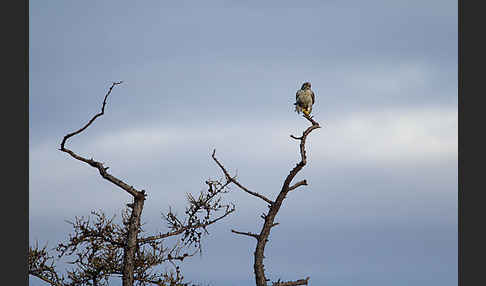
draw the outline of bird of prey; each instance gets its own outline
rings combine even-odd
[[[308,115],[311,113],[312,109],[312,105],[313,105],[315,101],[315,97],[314,93],[311,89],[311,83],[309,82],[304,82],[301,88],[301,89],[296,92],[296,102],[294,103],[296,112],[299,113],[302,111],[304,114]]]

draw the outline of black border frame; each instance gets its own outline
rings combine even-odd
[[[481,71],[484,61],[484,53],[486,46],[481,42],[484,34],[481,28],[485,26],[484,11],[480,6],[481,1],[466,1],[458,0],[458,102],[459,114],[458,121],[459,125],[458,142],[458,250],[458,280],[460,286],[475,285],[486,285],[486,279],[483,270],[485,253],[483,245],[486,237],[483,233],[484,224],[482,219],[484,215],[485,203],[482,177],[484,177],[480,164],[485,154],[481,150],[486,146],[486,142],[482,137],[483,130],[481,116],[483,112],[480,101],[483,97],[481,82]],[[465,154],[469,154],[467,161]]]
[[[480,1],[467,1],[458,0],[458,90],[459,123],[458,144],[458,216],[459,220],[458,231],[458,279],[459,285],[482,285],[485,280],[482,260],[484,249],[479,246],[485,242],[485,236],[480,233],[483,227],[481,216],[484,212],[484,194],[481,185],[481,168],[479,164],[483,154],[478,152],[485,142],[479,137],[484,129],[480,127],[482,105],[478,102],[482,97],[480,82],[481,68],[484,59],[481,55],[486,49],[478,40],[483,39],[484,11],[479,7]],[[16,204],[4,204],[3,218],[5,223],[2,239],[8,253],[4,257],[7,267],[4,272],[9,274],[1,280],[8,280],[10,285],[28,285],[27,261],[29,212],[28,192],[29,188],[28,165],[29,127],[28,122],[29,98],[29,76],[28,69],[29,49],[29,0],[5,2],[10,5],[2,10],[7,23],[3,25],[7,35],[2,46],[6,73],[3,83],[6,87],[3,98],[8,100],[5,104],[7,111],[2,114],[5,129],[2,137],[7,157],[3,165],[7,167],[8,186],[3,192],[9,196],[4,197],[5,202],[14,201]],[[470,155],[466,165],[464,156],[466,147]],[[469,140],[464,136],[467,131],[470,135]]]
[[[8,183],[3,189],[2,220],[2,246],[5,251],[2,257],[3,263],[6,267],[2,269],[3,276],[1,280],[4,284],[13,285],[28,285],[28,248],[29,202],[28,198],[29,180],[28,164],[29,160],[29,114],[29,81],[28,64],[29,52],[28,48],[29,36],[29,1],[25,0],[4,2],[2,9],[2,27],[4,31],[2,41],[3,70],[5,71],[2,78],[2,95],[4,111],[1,115],[3,125],[2,136],[2,151],[7,156],[4,160],[2,179],[6,179]]]

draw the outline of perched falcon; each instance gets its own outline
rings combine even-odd
[[[296,92],[296,103],[294,103],[295,107],[295,111],[299,114],[301,110],[304,114],[308,115],[311,113],[312,109],[312,105],[313,105],[315,101],[315,97],[314,93],[311,89],[311,84],[310,82],[306,82],[302,85],[301,89]]]

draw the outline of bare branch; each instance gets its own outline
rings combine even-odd
[[[101,176],[105,179],[116,185],[124,190],[134,197],[143,198],[145,197],[145,192],[136,190],[136,189],[117,178],[108,173],[107,171],[110,167],[104,167],[103,163],[96,161],[92,159],[88,159],[79,155],[65,147],[65,145],[68,139],[82,132],[90,126],[96,119],[104,114],[106,103],[107,98],[111,93],[113,88],[117,85],[121,84],[122,81],[118,82],[113,82],[107,93],[104,98],[101,109],[101,112],[92,117],[89,122],[79,129],[75,131],[64,136],[62,141],[60,150],[70,155],[74,158],[80,161],[84,162],[93,167],[98,169]]]
[[[182,275],[179,267],[174,265],[175,269],[175,274],[172,270],[172,272],[165,273],[161,275],[154,274],[148,275],[143,275],[141,276],[137,275],[134,279],[142,283],[138,284],[140,285],[148,285],[145,283],[148,283],[161,286],[188,286],[189,284],[188,283],[184,283],[182,282],[184,277]]]
[[[184,226],[174,231],[169,232],[165,233],[161,233],[157,235],[151,236],[144,238],[139,239],[140,244],[141,243],[145,243],[173,236],[178,235],[189,229],[194,228],[202,228],[210,225],[222,219],[234,211],[234,209],[230,209],[228,212],[217,218],[206,223],[202,224],[190,225]]]
[[[29,275],[35,276],[51,285],[56,286],[64,286],[64,277],[59,277],[55,269],[54,262],[54,257],[50,256],[47,250],[47,247],[45,246],[41,249],[39,249],[37,242],[33,248],[29,246],[28,261],[28,271]]]
[[[29,262],[29,274],[36,276],[52,285],[57,286],[91,285],[96,286],[108,285],[109,276],[117,275],[121,276],[123,286],[132,286],[136,280],[139,285],[151,284],[176,286],[189,285],[183,282],[183,277],[175,263],[193,255],[201,251],[201,237],[208,233],[206,227],[226,217],[235,210],[234,204],[223,204],[221,194],[228,192],[227,187],[234,180],[227,180],[224,184],[217,181],[209,180],[205,182],[209,187],[208,192],[201,192],[199,196],[187,195],[189,205],[186,209],[186,219],[180,219],[170,210],[165,218],[169,224],[170,232],[142,238],[138,235],[143,231],[140,220],[146,195],[145,190],[140,191],[107,172],[109,168],[99,161],[79,155],[66,147],[68,139],[85,131],[96,119],[104,114],[108,98],[114,87],[122,83],[121,81],[112,83],[104,97],[100,111],[78,130],[67,134],[62,139],[60,151],[65,152],[75,159],[97,169],[102,177],[130,194],[133,198],[122,214],[122,225],[113,224],[113,219],[108,219],[101,213],[92,213],[97,217],[92,224],[89,219],[77,218],[74,223],[70,222],[75,231],[69,238],[67,242],[58,244],[57,250],[59,258],[65,255],[73,256],[73,260],[69,262],[74,268],[67,271],[67,278],[71,281],[65,282],[63,277],[58,277],[53,265],[47,265],[46,261],[51,261],[53,257],[48,257],[46,252],[30,250]],[[159,274],[154,273],[153,267],[167,262],[172,264],[175,268],[175,272]],[[181,235],[172,247],[164,247],[163,238]]]
[[[319,126],[319,123],[314,120],[313,119],[313,115],[312,117],[309,115],[303,114],[303,118],[304,117],[308,120],[309,120],[312,125],[315,126]]]
[[[271,205],[274,203],[274,202],[262,195],[256,192],[251,191],[249,190],[238,182],[235,177],[231,177],[228,172],[224,167],[217,159],[215,156],[215,152],[216,150],[214,148],[212,155],[213,160],[214,160],[221,169],[223,172],[227,180],[228,181],[232,182],[244,191],[265,201]]]
[[[208,187],[208,190],[199,194],[199,196],[195,196],[189,193],[187,194],[187,198],[189,205],[186,209],[185,213],[186,217],[180,220],[169,208],[169,211],[164,217],[171,230],[165,233],[160,233],[157,235],[139,239],[140,243],[144,243],[182,234],[184,234],[182,238],[186,246],[190,246],[194,244],[196,247],[200,247],[200,241],[203,233],[208,234],[206,227],[226,217],[235,210],[234,204],[222,204],[222,194],[227,193],[227,187],[230,182],[222,183],[220,181],[208,179],[205,182]],[[224,212],[216,216],[215,214],[220,211]]]
[[[103,163],[92,159],[88,159],[79,155],[65,147],[65,145],[68,139],[86,130],[96,119],[104,114],[107,99],[115,86],[123,83],[121,82],[113,82],[105,96],[102,104],[101,111],[90,119],[87,123],[79,129],[69,134],[65,135],[61,143],[61,151],[68,153],[72,157],[89,165],[97,169],[102,177],[129,193],[133,198],[133,203],[129,205],[132,208],[130,216],[126,221],[127,231],[126,240],[124,241],[123,256],[122,278],[124,286],[133,285],[134,267],[134,259],[137,248],[137,237],[140,230],[140,219],[146,194],[144,190],[138,191],[132,186],[113,176],[107,172],[108,167],[104,167]],[[75,271],[68,273],[71,279],[77,279],[80,281],[74,281],[78,284],[91,280],[97,286],[100,279],[106,279],[115,270],[111,268],[111,272],[97,266],[93,268],[94,265],[91,260],[97,249],[96,244],[89,257],[88,263],[84,261],[82,256],[77,261],[83,270],[81,273]],[[86,255],[82,252],[78,255]],[[102,263],[100,267],[104,266]]]
[[[232,229],[231,232],[242,235],[244,235],[256,238],[258,241],[259,237],[257,234],[249,232],[243,232],[237,231]]]
[[[232,230],[232,232],[244,235],[255,237],[257,240],[257,245],[254,254],[254,269],[256,284],[258,286],[267,286],[268,279],[265,276],[264,266],[263,263],[265,246],[267,244],[271,229],[279,223],[274,223],[275,218],[283,202],[289,192],[303,185],[307,185],[307,181],[303,180],[296,183],[291,186],[290,185],[295,177],[303,168],[306,165],[307,161],[305,146],[307,136],[314,130],[320,127],[318,123],[311,117],[305,114],[303,115],[312,125],[303,131],[302,136],[298,137],[290,134],[290,137],[300,141],[299,151],[301,159],[285,178],[281,189],[276,199],[268,205],[269,209],[267,213],[260,216],[264,219],[264,223],[259,234],[240,232]],[[308,278],[306,279],[287,282],[278,282],[276,285],[288,286],[293,285],[307,285]],[[215,158],[215,151],[213,151],[213,158],[218,165],[222,170],[228,180],[235,181],[219,161]],[[260,197],[260,194],[250,193],[256,196]],[[245,191],[249,191],[242,188]]]
[[[308,285],[308,281],[310,278],[311,277],[307,277],[307,278],[294,281],[280,282],[281,281],[274,282],[273,281],[272,286],[291,286],[304,285]]]
[[[65,149],[64,148],[65,142],[71,137],[82,132],[83,131],[88,127],[95,121],[97,117],[104,115],[104,111],[106,103],[106,101],[108,97],[111,93],[113,88],[117,85],[121,84],[124,81],[121,81],[117,82],[113,82],[107,93],[104,98],[102,105],[101,112],[97,114],[93,117],[90,119],[88,123],[78,130],[68,134],[64,137],[61,143],[61,150]]]
[[[303,181],[300,181],[296,183],[292,186],[290,186],[288,190],[291,191],[295,189],[300,186],[305,185],[307,185],[307,181],[305,180],[301,180]]]

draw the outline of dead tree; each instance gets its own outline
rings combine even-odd
[[[265,247],[272,228],[279,224],[275,222],[275,218],[282,205],[283,202],[289,192],[294,190],[303,185],[307,185],[307,180],[301,180],[291,185],[294,178],[303,168],[307,163],[307,159],[305,147],[307,136],[314,130],[320,127],[319,123],[314,120],[309,116],[304,114],[303,116],[312,124],[303,133],[300,137],[290,135],[291,138],[300,141],[300,160],[287,176],[284,181],[281,190],[274,201],[261,194],[250,190],[237,181],[235,176],[231,176],[225,167],[218,160],[215,156],[214,150],[212,157],[224,174],[227,182],[233,183],[242,190],[249,194],[265,201],[268,205],[268,211],[261,216],[264,222],[260,233],[246,232],[231,230],[234,233],[254,238],[257,240],[256,248],[254,254],[254,273],[257,286],[267,286],[267,281],[270,281],[266,277],[263,263]],[[289,281],[285,282],[277,281],[272,284],[274,286],[283,286],[308,285],[309,276],[307,278],[294,281]]]
[[[108,279],[112,276],[122,277],[122,286],[143,285],[189,285],[183,282],[183,277],[176,263],[201,251],[201,237],[208,233],[206,228],[227,216],[235,210],[234,204],[223,204],[222,195],[228,192],[227,187],[230,182],[222,183],[217,180],[208,179],[205,183],[209,188],[196,196],[187,194],[188,206],[183,217],[177,216],[171,209],[164,215],[164,219],[168,225],[169,231],[152,235],[142,236],[141,217],[144,204],[147,197],[145,190],[139,190],[110,174],[107,167],[101,162],[81,156],[66,147],[68,139],[82,132],[90,126],[96,119],[104,114],[107,99],[114,87],[123,82],[114,82],[110,87],[104,98],[100,112],[94,116],[81,128],[63,137],[60,150],[68,154],[73,158],[85,163],[98,170],[101,177],[105,179],[130,195],[132,199],[122,216],[122,225],[115,224],[112,218],[107,218],[103,212],[91,212],[95,219],[76,218],[74,222],[70,222],[74,230],[67,242],[59,243],[56,249],[59,258],[67,255],[76,257],[70,263],[75,265],[75,269],[69,270],[66,277],[57,272],[54,265],[55,259],[48,251],[46,247],[40,249],[37,244],[29,249],[29,274],[39,278],[48,283],[56,286],[79,285],[108,285]],[[154,272],[153,268],[167,262],[174,264],[175,271],[161,274]],[[170,237],[178,238],[171,247],[165,246],[164,240]]]

